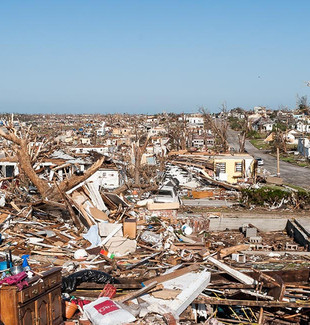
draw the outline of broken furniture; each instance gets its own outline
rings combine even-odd
[[[48,324],[57,325],[62,323],[61,288],[61,268],[57,267],[43,273],[41,277],[35,276],[28,281],[29,286],[25,287],[19,292],[16,285],[3,285],[0,289],[0,320],[6,325],[46,325]]]

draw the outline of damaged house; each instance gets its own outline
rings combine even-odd
[[[251,155],[247,154],[236,154],[232,155],[228,154],[221,155],[215,156],[213,158],[214,164],[214,168],[215,178],[221,181],[227,182],[231,184],[235,184],[251,178],[253,177],[254,169],[254,164],[255,160]]]
[[[203,154],[184,154],[176,156],[170,156],[173,162],[177,164],[194,168],[198,172],[210,180],[215,179],[213,180],[224,182],[231,184],[236,184],[242,182],[246,182],[250,180],[254,177],[255,169],[255,160],[250,154],[229,154],[211,155],[207,153]]]

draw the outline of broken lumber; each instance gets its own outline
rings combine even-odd
[[[240,244],[242,245],[231,246],[233,247],[224,248],[220,250],[220,255],[221,259],[232,254],[241,251],[246,250],[251,246],[248,244]]]
[[[193,265],[174,271],[174,272],[159,276],[143,282],[142,284],[146,286],[154,281],[158,282],[156,283],[161,283],[178,277],[190,272],[195,271],[199,269],[199,265],[197,265],[193,264]]]
[[[210,262],[220,269],[224,271],[231,276],[237,280],[244,284],[252,285],[257,283],[257,281],[249,276],[244,274],[241,272],[237,270],[236,270],[224,263],[219,261],[211,256],[207,256],[205,260]]]
[[[126,295],[114,298],[113,301],[121,302],[125,302],[132,299],[136,298],[146,293],[157,286],[157,281],[154,281],[152,282],[146,286],[132,293],[130,293]]]

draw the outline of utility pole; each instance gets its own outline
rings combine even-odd
[[[277,147],[277,177],[280,177],[280,156],[279,147]]]
[[[302,132],[303,146],[303,154],[304,158],[306,156],[305,151],[305,125],[302,121]]]

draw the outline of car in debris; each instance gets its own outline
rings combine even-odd
[[[154,193],[149,197],[150,201],[147,206],[147,208],[153,210],[158,208],[161,209],[165,208],[168,209],[177,209],[180,207],[181,201],[178,195],[177,191],[177,187],[179,183],[177,179],[173,178],[172,178],[157,190],[152,192]]]
[[[177,202],[178,200],[178,196],[176,191],[173,187],[167,186],[163,186],[162,188],[158,190],[157,194],[153,197],[154,202],[159,203],[164,203]]]
[[[264,160],[261,158],[256,158],[257,164],[259,166],[263,166],[264,164]]]

